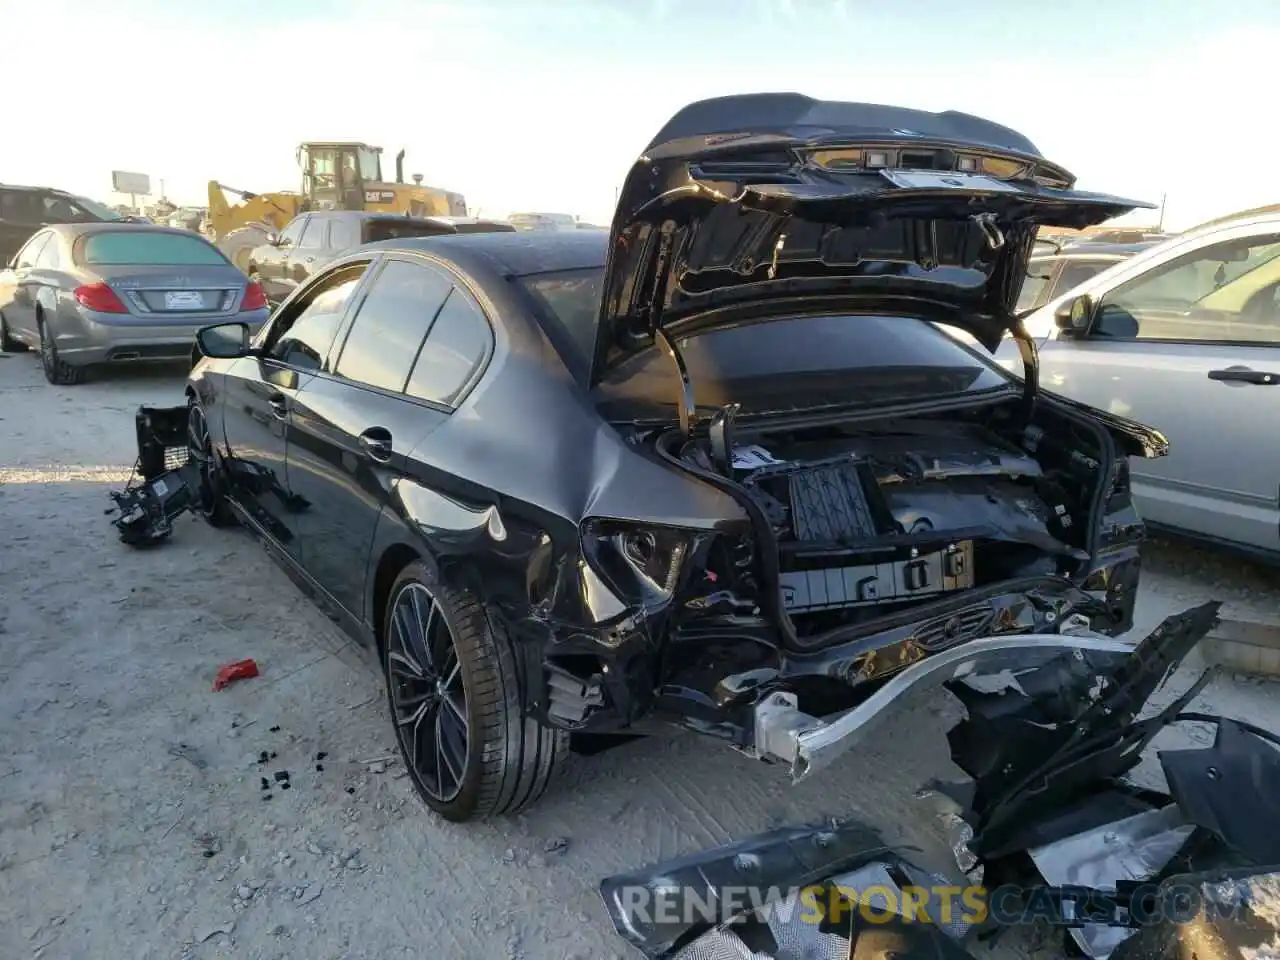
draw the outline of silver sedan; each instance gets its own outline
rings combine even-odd
[[[1039,347],[1040,388],[1158,427],[1171,443],[1168,457],[1131,461],[1132,487],[1136,503],[1150,526],[1280,560],[1280,446],[1270,432],[1280,416],[1280,213],[1272,211],[1213,222],[1173,238],[1099,274],[1044,305],[1025,320]],[[1007,340],[997,357],[1017,374],[1022,368],[1015,345]]]
[[[254,332],[266,321],[269,310],[262,289],[233,266],[212,244],[195,233],[146,224],[107,223],[52,225],[35,233],[0,273],[0,350],[15,351],[38,348],[46,379],[55,384],[79,384],[90,366],[178,360],[192,356],[195,332],[204,325],[230,319],[245,322]]]

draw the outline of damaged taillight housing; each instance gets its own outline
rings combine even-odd
[[[582,547],[585,560],[619,600],[634,606],[649,606],[670,600],[675,594],[694,542],[694,536],[690,531],[667,526],[592,518],[582,525]]]

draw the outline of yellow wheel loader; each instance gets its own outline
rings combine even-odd
[[[229,187],[215,180],[208,183],[208,230],[217,247],[242,270],[247,270],[249,253],[300,213],[312,210],[356,210],[422,216],[466,217],[466,202],[461,194],[422,185],[422,175],[414,174],[412,184],[405,184],[403,172],[404,150],[397,154],[395,182],[383,181],[381,162],[382,148],[354,142],[310,142],[299,145],[296,156],[302,172],[302,192],[286,191],[258,194]],[[228,195],[239,198],[239,202],[229,202]]]

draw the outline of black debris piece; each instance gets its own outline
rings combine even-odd
[[[314,766],[317,772],[323,772],[324,768],[323,764],[318,763]]]
[[[269,728],[269,732],[279,732],[281,728],[278,724]]]
[[[275,751],[271,751],[269,754],[269,758],[272,759],[276,759],[277,755]]]
[[[345,788],[347,794],[353,794],[356,792],[354,787],[349,786]]]
[[[291,782],[286,780],[282,782],[281,787],[282,790],[287,790],[291,788]]]
[[[260,778],[261,785],[261,789],[265,791],[270,789],[270,781],[265,777]]]
[[[265,751],[261,751],[258,757],[258,764],[264,764],[268,762],[270,758],[269,754]]]
[[[273,796],[272,792],[268,792],[261,794],[263,801],[269,801]]]
[[[202,856],[205,858],[211,858],[216,855],[216,851],[211,849],[207,849],[202,852]]]
[[[287,770],[276,771],[273,778],[278,782],[287,782],[290,776]]]
[[[324,761],[327,757],[327,752],[323,751],[319,751],[315,757],[316,761]]]

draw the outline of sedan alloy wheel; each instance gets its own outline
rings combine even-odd
[[[470,741],[466,694],[463,686],[461,666],[452,633],[434,598],[423,584],[412,582],[404,584],[392,602],[387,665],[393,716],[399,741],[420,785],[427,795],[445,805],[456,798],[462,789],[467,770]]]

